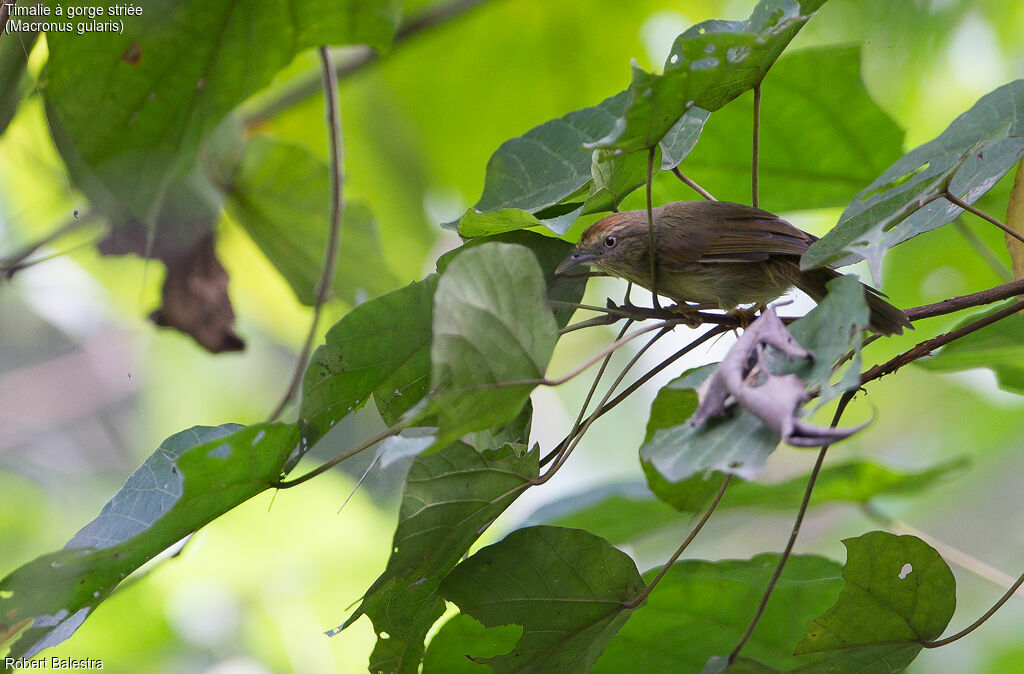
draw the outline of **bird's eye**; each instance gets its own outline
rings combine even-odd
[[[604,241],[604,245],[608,248],[614,247],[617,242],[617,238],[614,236],[608,236]]]

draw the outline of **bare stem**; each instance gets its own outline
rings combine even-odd
[[[299,477],[288,481],[271,481],[268,486],[279,489],[287,489],[303,483],[325,472],[337,464],[402,431],[409,425],[410,421],[401,421],[354,447],[337,455],[323,464]]]
[[[716,200],[709,192],[694,181],[682,173],[678,167],[674,167],[672,171],[677,178],[707,200],[716,201]]]
[[[280,113],[314,96],[320,88],[320,75],[313,69],[295,78],[270,100],[260,104],[256,108],[243,112],[243,121],[246,126],[253,126],[268,120]],[[455,0],[449,3],[436,5],[404,22],[396,32],[392,44],[393,48],[422,33],[451,21],[465,14],[487,0]],[[367,46],[354,51],[350,57],[334,66],[334,71],[338,78],[346,77],[378,61],[380,57],[377,52]]]
[[[757,209],[759,201],[759,189],[758,185],[759,173],[760,110],[761,102],[761,88],[759,83],[753,87],[753,111],[752,134],[752,171],[751,175],[752,183],[752,204]]]
[[[657,253],[656,236],[653,219],[652,191],[653,173],[653,168],[655,156],[655,147],[650,147],[648,153],[646,184],[646,205],[648,222],[649,264],[651,283],[652,304],[655,309],[661,309],[657,293]]]
[[[10,279],[18,271],[34,264],[34,262],[25,262],[29,257],[41,248],[70,233],[99,221],[99,215],[90,211],[83,214],[77,214],[49,234],[25,246],[6,259],[0,266],[0,273]]]
[[[966,636],[975,630],[983,624],[993,615],[1012,597],[1024,582],[1024,573],[1015,582],[993,606],[983,615],[973,623],[959,632],[948,637],[934,641],[922,641],[921,644],[926,648],[935,648],[947,645],[956,641]]]
[[[727,473],[718,492],[702,517],[692,529],[679,547],[664,565],[655,577],[635,599],[625,604],[625,608],[630,609],[635,608],[644,602],[656,586],[663,578],[704,526],[720,502],[732,478],[731,474]]]
[[[329,296],[337,258],[343,213],[343,146],[336,73],[333,66],[330,48],[322,45],[319,49],[325,104],[325,116],[329,131],[331,191],[329,233],[321,275],[318,282],[313,310],[313,319],[291,380],[283,397],[271,415],[270,420],[278,418],[284,409],[297,393],[315,340],[322,309]]]
[[[1001,221],[980,210],[952,194],[948,188],[942,196],[957,206],[976,215],[1001,229],[1008,235],[1024,243],[1024,235],[1014,230]]]
[[[788,541],[754,616],[740,640],[728,657],[728,663],[732,664],[745,644],[749,640],[761,617],[786,564],[794,546],[810,501],[811,495],[828,449],[831,445],[824,445],[819,452],[814,466],[811,472],[795,522]],[[848,391],[840,399],[831,424],[832,429],[837,426],[843,413],[856,391]]]

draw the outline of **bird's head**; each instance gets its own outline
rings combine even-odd
[[[598,221],[584,231],[575,249],[556,269],[557,274],[582,265],[593,265],[612,275],[632,280],[637,273],[646,269],[649,242],[646,211],[631,211],[610,215]]]

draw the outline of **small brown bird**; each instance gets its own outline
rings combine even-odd
[[[653,209],[657,267],[656,272],[657,292],[677,302],[696,303],[695,309],[719,308],[731,312],[740,304],[767,304],[795,286],[819,302],[827,295],[826,283],[842,274],[829,266],[801,272],[799,258],[816,238],[769,212],[745,205],[718,201],[679,201]],[[560,273],[579,265],[592,265],[611,275],[625,279],[651,290],[647,210],[613,213],[585,229],[575,250],[556,270]],[[883,335],[902,334],[903,327],[913,327],[902,311],[883,300],[880,293],[864,285],[866,299],[870,312],[870,329]]]

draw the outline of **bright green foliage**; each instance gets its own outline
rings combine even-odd
[[[10,645],[12,657],[31,656],[70,637],[96,606],[109,596],[123,579],[156,555],[234,507],[268,488],[279,476],[286,460],[296,447],[296,427],[277,423],[248,426],[196,427],[169,437],[126,482],[124,486],[104,507],[98,517],[77,533],[62,551],[47,554],[11,572],[0,583],[1,647]]]
[[[200,139],[242,100],[270,82],[274,74],[302,50],[323,44],[365,43],[380,49],[387,49],[401,13],[397,0],[355,0],[339,5],[321,0],[263,2],[253,5],[232,0],[188,1],[145,5],[142,16],[123,18],[124,32],[116,40],[106,33],[52,33],[48,36],[49,58],[46,98],[69,139],[64,153],[75,155],[97,175],[96,190],[105,190],[121,203],[127,215],[145,221],[162,198],[169,180],[191,168]]]
[[[370,661],[370,671],[415,672],[423,654],[423,642],[428,630],[443,613],[444,603],[437,592],[441,582],[467,552],[483,528],[514,501],[538,474],[538,451],[527,452],[524,445],[505,444],[496,448],[479,450],[462,442],[457,442],[436,453],[418,457],[409,470],[391,556],[387,568],[364,596],[362,604],[346,623],[346,627],[365,613],[372,621],[379,637]]]
[[[923,368],[936,372],[951,372],[983,367],[993,370],[1001,388],[1019,394],[1024,392],[1024,362],[1022,362],[1024,326],[1024,315],[1015,314],[992,325],[981,329],[942,348],[933,357],[916,362]],[[957,328],[975,321],[1004,307],[998,307],[992,310],[971,316],[961,321]]]
[[[929,198],[947,191],[968,203],[973,203],[995,185],[1024,155],[1024,80],[1016,80],[984,96],[969,110],[955,119],[942,134],[902,157],[853,198],[836,227],[806,252],[801,265],[806,268],[829,264],[847,264],[861,259],[867,260],[876,279],[880,278],[881,259],[888,249],[913,237],[951,222],[963,210],[942,197],[926,203]]]
[[[502,655],[477,659],[499,672],[587,672],[611,637],[617,632],[633,610],[624,605],[638,596],[644,584],[632,560],[607,542],[585,531],[542,526],[517,530],[498,543],[482,549],[457,567],[442,584],[442,594],[487,627],[514,624],[523,626],[522,636],[512,651]]]
[[[228,210],[289,283],[302,304],[314,304],[329,233],[330,181],[327,164],[304,149],[265,137],[257,137],[247,141],[239,172],[231,180],[228,190]],[[347,202],[344,207],[334,278],[331,289],[334,296],[351,305],[394,289],[399,283],[389,269],[381,248],[375,223],[368,207],[360,202]]]

